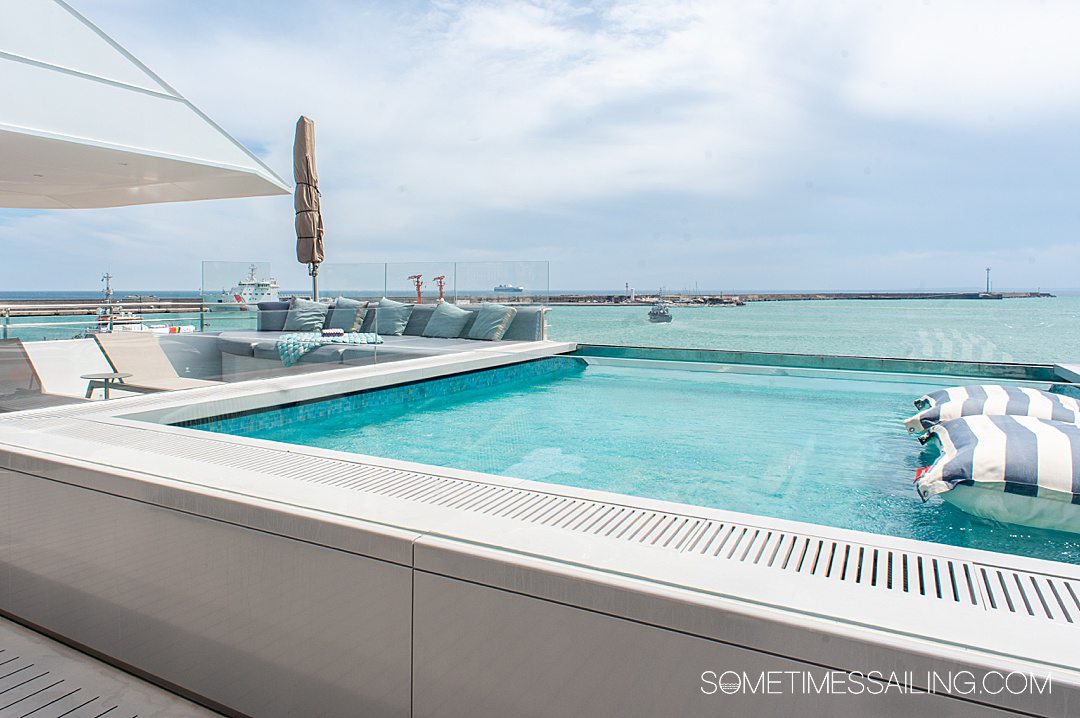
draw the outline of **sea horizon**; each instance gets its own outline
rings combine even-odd
[[[767,295],[800,294],[868,294],[967,293],[985,291],[980,287],[867,288],[844,289],[826,288],[782,288],[762,289],[758,288],[718,289],[679,289],[664,287],[665,295],[679,295],[698,296],[762,294]],[[0,290],[0,301],[54,299],[58,300],[100,298],[103,292],[97,289]],[[113,288],[113,299],[122,299],[130,295],[156,296],[162,298],[186,298],[200,296],[199,288],[177,289]],[[603,295],[626,296],[626,289],[569,288],[526,290],[526,293],[554,295]],[[993,287],[991,291],[1008,293],[1041,292],[1064,296],[1080,296],[1080,288],[1036,287]],[[310,288],[279,288],[279,294],[285,296],[310,294]],[[657,289],[633,289],[637,296],[651,296],[656,294]],[[497,294],[490,290],[464,290],[460,293],[473,294]],[[343,290],[332,288],[320,292],[324,296],[336,296]],[[406,288],[389,290],[394,294],[411,294],[413,290]],[[380,289],[369,289],[360,293],[375,295],[380,293]],[[425,289],[425,298],[435,292]],[[446,293],[453,296],[452,289]]]

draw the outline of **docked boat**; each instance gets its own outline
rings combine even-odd
[[[648,321],[655,323],[670,323],[672,320],[672,316],[666,302],[660,300],[654,303],[648,314]]]
[[[494,292],[505,293],[521,293],[524,291],[524,287],[507,284],[500,284],[494,287]]]
[[[205,303],[209,311],[247,311],[254,307],[261,302],[275,302],[279,300],[278,293],[279,286],[275,278],[258,278],[258,267],[254,264],[250,264],[248,277],[240,280],[231,290],[224,290],[219,294],[206,297]]]
[[[108,331],[115,327],[139,324],[143,323],[143,315],[125,309],[120,305],[110,303],[98,308],[95,316],[97,327],[101,330]]]

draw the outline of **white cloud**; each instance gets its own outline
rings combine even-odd
[[[614,243],[645,252],[654,235],[681,237],[683,230],[658,209],[666,199],[700,210],[694,240],[719,250],[702,254],[718,258],[729,242],[760,242],[765,263],[775,237],[808,246],[850,233],[850,226],[895,225],[894,214],[919,212],[887,178],[942,166],[941,153],[895,133],[895,126],[915,123],[940,131],[1008,132],[1062,122],[1080,107],[1080,54],[1069,32],[1080,24],[1080,7],[1058,2],[828,2],[721,3],[709,2],[436,2],[430,5],[343,2],[249,3],[219,8],[213,3],[82,0],[77,7],[232,133],[256,149],[282,176],[289,177],[293,122],[301,112],[314,118],[332,258],[354,261],[423,257],[512,255],[607,261],[616,280],[641,269],[635,258],[610,256]],[[85,242],[68,238],[91,236],[119,252],[126,237],[170,240],[184,268],[202,258],[270,258],[278,267],[291,261],[291,209],[286,201],[245,201],[0,219],[0,241],[70,242],[75,255],[90,254]],[[551,235],[519,240],[521,224],[539,217]],[[726,214],[737,215],[746,206],[756,213],[731,229]],[[813,253],[801,253],[798,260],[812,278]],[[169,267],[148,270],[168,277]],[[758,286],[770,283],[763,268]]]
[[[995,0],[973,3],[960,0],[935,0],[922,3],[894,2],[858,11],[858,35],[853,36],[848,58],[852,69],[845,85],[845,94],[857,108],[880,115],[985,131],[1052,118],[1075,117],[1080,109],[1080,45],[1075,34],[1080,24],[1080,4],[1058,0],[1035,2],[1019,0]]]

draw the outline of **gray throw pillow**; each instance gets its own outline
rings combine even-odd
[[[358,315],[364,305],[362,301],[339,296],[336,301],[333,308],[329,310],[323,329],[341,329],[346,332],[356,331]]]
[[[494,303],[482,303],[479,311],[468,333],[467,338],[491,341],[497,341],[501,340],[514,317],[516,313],[516,308]]]
[[[286,317],[283,331],[290,332],[317,332],[321,330],[329,308],[328,305],[298,298],[294,298]]]
[[[471,313],[446,302],[441,302],[435,309],[422,332],[422,336],[438,338],[459,338],[466,323],[471,318]]]
[[[401,335],[406,327],[414,305],[397,302],[384,297],[379,302],[376,308],[377,312],[375,319],[376,333],[383,335]]]

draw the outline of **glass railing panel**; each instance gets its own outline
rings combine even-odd
[[[468,261],[455,263],[457,297],[460,302],[490,301],[524,303],[546,303],[550,295],[550,270],[548,261]]]
[[[386,270],[385,297],[410,303],[432,304],[439,301],[440,296],[446,301],[455,302],[457,286],[455,274],[455,263],[451,261],[391,262],[385,265]]]

